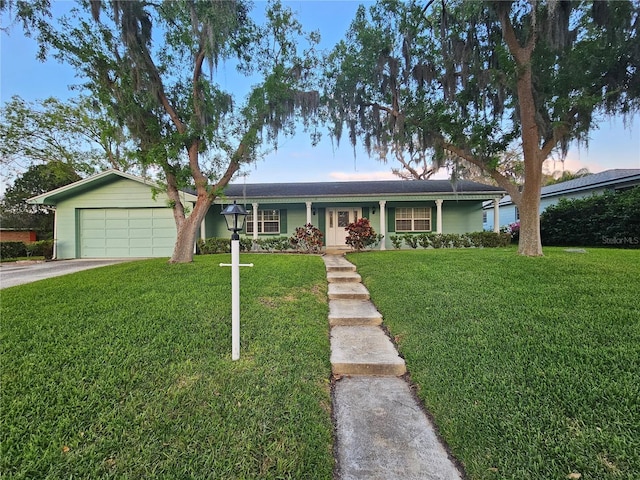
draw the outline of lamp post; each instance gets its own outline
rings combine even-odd
[[[240,282],[239,269],[240,265],[239,260],[239,236],[238,231],[242,230],[247,213],[246,209],[238,204],[234,201],[233,205],[228,205],[221,213],[225,218],[228,230],[232,232],[231,241],[231,264],[220,264],[220,266],[231,266],[232,276],[232,360],[238,360],[240,356]],[[253,264],[243,265],[244,266],[253,266]]]

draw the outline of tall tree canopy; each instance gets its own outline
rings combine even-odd
[[[14,181],[6,190],[0,203],[0,224],[6,228],[27,228],[37,231],[40,238],[53,238],[54,222],[53,215],[49,209],[40,205],[31,205],[26,203],[27,199],[66,185],[81,179],[70,164],[62,161],[51,161],[46,163],[31,165],[22,173]]]
[[[333,135],[339,140],[346,126],[351,143],[359,141],[386,162],[394,154],[410,177],[425,177],[447,161],[468,162],[481,168],[512,196],[520,211],[521,223],[519,253],[532,256],[542,255],[538,214],[543,161],[555,150],[565,153],[571,141],[586,142],[601,116],[638,112],[640,91],[640,4],[636,1],[583,1],[537,0],[467,2],[460,0],[414,1],[381,0],[368,10],[361,6],[344,41],[340,42],[328,58],[325,84]],[[504,154],[519,149],[524,161],[524,185],[520,188],[513,180],[513,156]]]
[[[81,98],[64,102],[51,98],[35,102],[28,102],[15,95],[0,108],[0,163],[6,175],[12,176],[17,173],[22,173],[30,166],[52,161],[65,163],[78,173],[90,174],[105,168],[114,168],[120,170],[128,170],[132,145],[127,140],[124,130],[104,114],[99,105],[87,98]]]
[[[315,65],[313,49],[318,40],[317,34],[305,35],[291,11],[276,1],[268,5],[265,24],[257,26],[249,16],[249,5],[243,1],[194,1],[150,2],[134,0],[93,1],[82,1],[70,17],[59,19],[59,28],[42,13],[40,20],[27,19],[56,58],[73,66],[85,82],[83,86],[119,126],[125,128],[136,147],[135,161],[142,170],[153,166],[163,174],[177,227],[177,239],[171,262],[191,262],[196,233],[210,205],[243,164],[254,161],[260,154],[263,141],[276,141],[279,135],[293,132],[297,115],[310,116],[317,106],[318,92],[311,90],[311,67]],[[215,76],[218,65],[233,60],[239,72],[248,76],[254,84],[244,98],[236,98],[222,89]],[[180,203],[179,189],[188,186],[196,187],[197,202],[190,210]]]

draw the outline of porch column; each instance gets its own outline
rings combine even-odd
[[[202,219],[200,229],[200,238],[203,240],[207,239],[206,238],[206,227],[205,218]]]
[[[435,201],[437,209],[436,217],[437,227],[436,233],[440,234],[443,232],[442,223],[442,206],[443,200],[441,199],[436,199]]]
[[[258,208],[259,204],[257,203],[252,203],[253,209],[253,239],[256,240],[258,239]]]
[[[312,213],[311,209],[312,207],[312,202],[308,201],[304,203],[306,203],[306,222],[307,224],[311,224],[312,222],[312,217],[311,219]]]
[[[493,202],[494,212],[493,211],[494,219],[494,224],[493,231],[497,233],[498,232],[500,231],[499,218],[499,204],[500,198],[494,198]]]
[[[386,226],[386,200],[379,200],[380,218],[380,232],[384,237],[381,242],[380,250],[386,250],[386,241],[387,237]]]

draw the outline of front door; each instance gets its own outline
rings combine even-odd
[[[342,247],[346,246],[346,241],[347,233],[345,229],[349,224],[354,222],[362,216],[362,212],[360,208],[352,207],[338,207],[334,208],[326,208],[326,223],[327,227],[326,238],[326,245],[331,247]]]

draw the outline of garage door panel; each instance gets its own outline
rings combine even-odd
[[[128,248],[129,246],[129,239],[124,238],[107,238],[106,241],[106,248]]]
[[[138,209],[83,209],[79,211],[80,256],[84,258],[146,257],[154,257],[171,256],[176,238],[175,224],[170,208],[140,208]]]
[[[127,230],[129,227],[129,221],[128,217],[123,219],[106,219],[105,224],[106,228],[110,230],[113,229],[122,229]]]
[[[109,239],[120,239],[124,238],[125,239],[129,237],[129,233],[128,229],[124,228],[107,228],[105,232],[105,237]]]
[[[157,228],[153,228],[152,230],[152,234],[153,238],[175,238],[175,234],[167,229]]]
[[[129,230],[129,237],[132,239],[148,239],[152,238],[153,230],[150,228],[133,228]]]
[[[89,229],[94,229],[103,230],[105,227],[105,219],[103,218],[88,218],[83,220],[83,224],[84,228]]]
[[[149,218],[142,219],[129,219],[129,229],[149,229],[153,228],[154,222],[153,224],[153,219]],[[172,225],[167,225],[167,227],[176,225],[172,221]]]
[[[134,219],[147,219],[151,216],[153,216],[155,211],[159,210],[158,215],[162,216],[166,216],[165,209],[129,209],[129,218]],[[148,211],[151,210],[151,212]]]
[[[175,220],[172,218],[153,218],[152,221],[153,223],[153,227],[162,228],[167,228],[171,227],[175,228]]]

